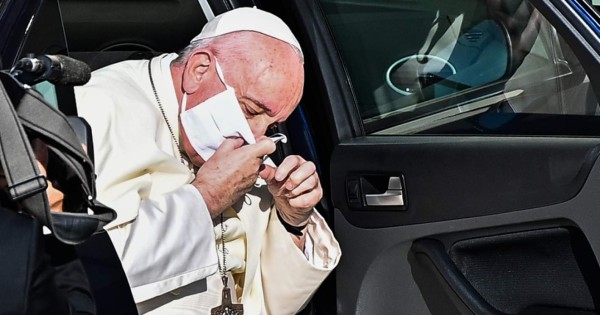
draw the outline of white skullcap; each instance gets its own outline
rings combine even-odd
[[[191,40],[191,42],[214,37],[230,33],[241,31],[254,31],[283,41],[297,48],[302,56],[302,50],[299,43],[287,25],[278,17],[268,12],[256,8],[242,7],[224,13],[217,16],[213,19],[206,23],[201,32]]]

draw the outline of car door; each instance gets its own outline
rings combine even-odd
[[[600,73],[598,17],[585,1],[506,0],[492,1],[401,0],[385,1],[302,0],[283,4],[260,0],[264,7],[281,15],[292,27],[304,47],[307,77],[304,96],[299,109],[288,122],[293,150],[317,162],[327,195],[319,210],[328,216],[344,253],[335,274],[316,297],[312,314],[558,314],[594,314],[599,310],[600,198],[600,123],[598,102]]]

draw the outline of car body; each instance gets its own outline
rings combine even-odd
[[[233,7],[254,5],[283,17],[296,34],[304,50],[306,78],[304,94],[299,107],[281,129],[290,139],[281,152],[299,154],[316,163],[326,194],[317,208],[328,220],[342,246],[343,256],[339,266],[317,293],[305,313],[316,314],[595,314],[600,308],[600,228],[600,165],[600,111],[596,95],[600,95],[600,18],[590,3],[582,0],[460,0],[402,0],[178,1],[139,1],[61,0],[42,7],[51,17],[42,20],[38,1],[6,1],[2,7],[21,14],[8,19],[4,10],[0,20],[3,30],[10,24],[12,32],[2,32],[1,49],[4,69],[26,53],[65,53],[88,62],[94,68],[127,58],[141,58],[181,49],[206,20]],[[59,93],[59,107],[73,115],[67,92]]]

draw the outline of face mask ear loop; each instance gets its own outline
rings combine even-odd
[[[225,82],[223,72],[221,67],[216,58],[215,56],[214,61],[215,59],[215,65],[217,73],[222,83],[225,85],[226,89],[232,89],[232,87]]]
[[[187,94],[184,90],[183,92],[182,101],[181,103],[180,114],[182,113],[186,110],[185,106],[186,108],[187,100]]]

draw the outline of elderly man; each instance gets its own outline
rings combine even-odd
[[[87,85],[75,90],[79,114],[88,120],[92,127],[96,152],[98,199],[117,210],[118,218],[107,230],[120,257],[140,313],[161,314],[207,314],[212,311],[225,314],[225,309],[236,310],[243,308],[245,314],[293,314],[304,306],[319,285],[337,264],[340,256],[339,246],[323,219],[312,207],[322,198],[322,190],[314,165],[298,156],[288,156],[278,167],[263,158],[275,150],[275,143],[264,135],[268,128],[286,120],[300,101],[304,81],[302,51],[296,39],[283,21],[271,14],[254,8],[240,8],[214,18],[180,55],[165,54],[148,61],[125,61],[96,71]]]

